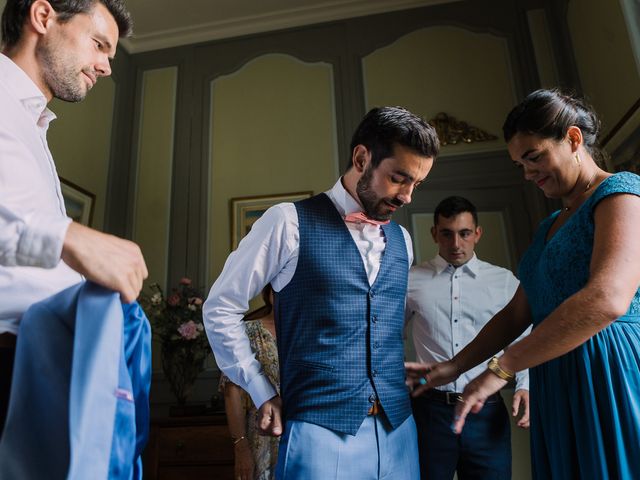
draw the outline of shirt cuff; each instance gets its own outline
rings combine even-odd
[[[526,371],[516,373],[516,384],[515,391],[520,390],[529,390],[529,379],[528,370],[524,370]]]
[[[67,217],[53,217],[50,215],[34,215],[21,235],[16,254],[16,261],[19,266],[31,266],[45,268],[54,268],[60,261],[65,235],[72,220]]]
[[[265,402],[278,395],[277,392],[269,380],[264,374],[257,374],[247,386],[247,390],[258,410]]]

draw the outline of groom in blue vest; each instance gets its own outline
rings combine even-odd
[[[247,391],[258,408],[258,427],[263,434],[281,436],[276,478],[282,479],[419,479],[417,440],[403,365],[403,319],[408,271],[413,259],[409,233],[390,219],[395,210],[410,202],[413,191],[426,177],[440,148],[435,130],[425,121],[402,108],[385,107],[372,109],[359,124],[351,143],[352,160],[346,172],[330,190],[306,200],[273,206],[259,219],[229,258],[210,292],[204,308],[206,330],[219,367],[235,383]],[[269,282],[273,286],[281,385],[271,385],[251,349],[242,320],[251,300]]]

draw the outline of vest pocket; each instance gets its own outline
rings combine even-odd
[[[331,365],[319,362],[310,361],[302,360],[289,360],[287,363],[291,365],[294,365],[306,368],[311,369],[326,371],[332,372],[335,368]]]

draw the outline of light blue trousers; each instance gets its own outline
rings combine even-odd
[[[416,427],[413,416],[408,417],[397,429],[393,430],[383,413],[382,415],[366,417],[355,436],[336,432],[314,424],[298,421],[288,421],[281,439],[276,474],[277,480],[407,480],[420,479]]]

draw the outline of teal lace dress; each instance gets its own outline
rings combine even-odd
[[[627,313],[573,351],[530,370],[531,418],[531,440],[533,475],[535,479],[640,479],[640,289],[635,295]],[[618,193],[640,194],[640,177],[624,171],[607,178],[548,242],[545,237],[559,211],[543,221],[519,267],[519,276],[529,301],[533,316],[534,328],[567,298],[581,289],[588,281],[594,236],[593,208],[605,197]]]

